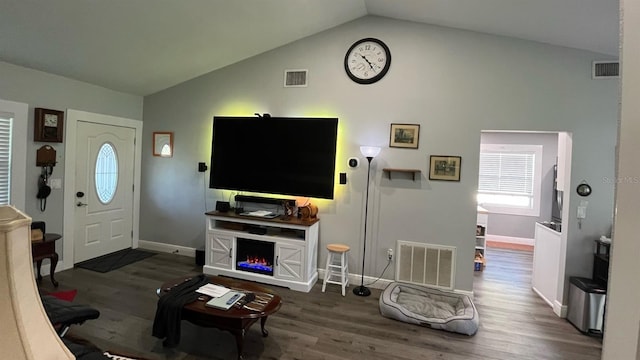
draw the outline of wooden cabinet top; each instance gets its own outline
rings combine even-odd
[[[264,222],[276,224],[298,225],[301,226],[309,226],[313,225],[319,221],[319,218],[308,219],[304,220],[293,216],[287,217],[286,218],[282,215],[275,218],[265,218],[256,216],[240,215],[233,212],[227,212],[211,211],[204,214],[210,216],[215,216],[229,219],[229,221],[238,220],[246,221],[247,220],[259,221]]]

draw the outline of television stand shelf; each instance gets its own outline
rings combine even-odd
[[[317,262],[317,254],[319,227],[319,219],[302,220],[294,217],[279,216],[272,219],[241,215],[230,212],[211,211],[206,213],[206,231],[205,262],[203,273],[211,275],[223,275],[290,288],[297,291],[309,292],[318,279]],[[273,244],[273,257],[266,259],[273,269],[273,275],[244,271],[237,264],[242,261],[238,259],[239,239],[244,240],[257,241],[268,245]]]

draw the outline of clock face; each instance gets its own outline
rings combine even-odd
[[[391,61],[391,55],[389,49],[383,41],[372,38],[366,38],[356,42],[350,47],[345,56],[344,63],[345,69],[349,77],[354,81],[361,84],[370,84],[382,79],[389,69]]]
[[[45,114],[44,117],[44,126],[49,127],[57,127],[58,123],[58,116],[54,114]]]

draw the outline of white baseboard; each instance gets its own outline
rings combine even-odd
[[[563,305],[557,301],[554,301],[554,305],[553,307],[554,313],[558,316],[562,318],[566,318],[567,317],[568,307],[567,305]]]
[[[525,245],[534,246],[535,244],[535,239],[529,238],[514,237],[495,235],[487,234],[486,236],[486,240],[489,241],[499,242],[504,243],[508,243]]]
[[[50,270],[51,266],[49,261],[43,261],[40,274],[44,277],[43,278],[50,275]],[[55,273],[71,268],[73,266],[66,266],[65,262],[63,261],[59,261],[56,266]],[[33,264],[34,275],[37,277],[37,267],[35,261]],[[43,281],[45,281],[44,278]]]
[[[364,276],[364,284],[366,287],[378,289],[384,289],[391,283],[395,280],[384,279],[374,280],[378,279],[374,277]],[[348,274],[348,283],[349,287],[360,286],[363,280],[359,274]],[[325,277],[325,269],[318,269],[319,281],[321,285]],[[331,284],[326,285],[331,287]]]
[[[138,240],[138,247],[140,248],[154,251],[181,255],[195,258],[195,248],[186,247],[177,245],[162,243],[155,242],[144,240]]]

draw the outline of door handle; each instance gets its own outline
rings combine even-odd
[[[80,201],[79,200],[76,204],[77,207],[88,206],[88,204],[87,203],[83,203]]]

